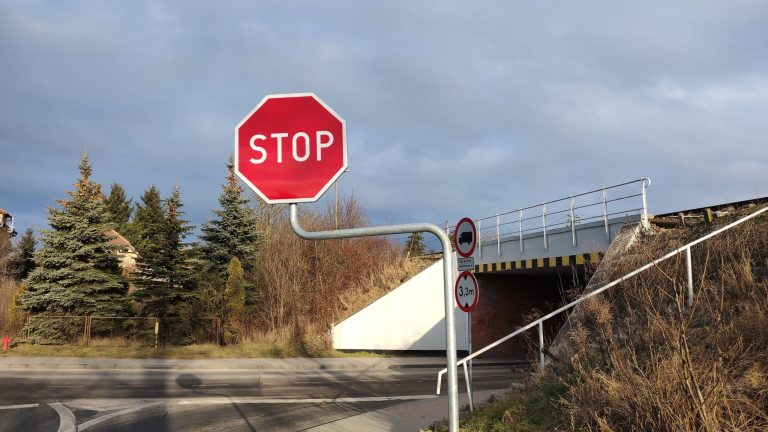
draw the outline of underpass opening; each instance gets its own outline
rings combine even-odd
[[[595,264],[586,263],[581,265],[547,268],[513,270],[483,273],[476,273],[482,296],[471,316],[472,344],[475,351],[500,339],[545,314],[565,305],[569,298],[582,291],[594,269]],[[520,361],[524,361],[538,358],[538,330],[534,328],[525,333],[525,337],[512,339],[488,351],[480,358],[502,358]],[[564,313],[544,323],[545,346],[556,334],[568,317]]]

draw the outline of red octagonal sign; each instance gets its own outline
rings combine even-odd
[[[326,190],[347,168],[346,131],[345,121],[313,93],[267,95],[235,128],[235,171],[260,197],[270,204],[308,202],[316,202]]]

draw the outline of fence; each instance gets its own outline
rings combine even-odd
[[[640,214],[643,225],[648,227],[647,189],[651,182],[649,178],[638,179],[577,194],[514,210],[475,219],[478,235],[478,254],[481,259],[484,245],[496,242],[498,256],[502,255],[501,241],[505,238],[519,239],[520,254],[524,253],[526,235],[541,233],[545,250],[548,249],[548,232],[557,229],[570,227],[573,245],[576,246],[577,238],[576,233],[577,225],[603,220],[606,239],[610,242],[609,218]],[[446,225],[446,231],[449,235],[455,227]]]
[[[207,317],[198,320],[210,321],[210,325],[198,325],[191,328],[188,322],[180,318],[132,317],[77,315],[29,315],[21,334],[23,341],[47,344],[95,345],[104,346],[126,346],[137,345],[157,347],[161,343],[187,344],[192,343],[218,343],[221,337],[221,328],[220,319]]]
[[[543,372],[544,366],[544,335],[543,322],[563,312],[571,309],[582,302],[607,290],[627,280],[644,271],[656,266],[660,263],[679,254],[685,253],[687,277],[687,305],[691,307],[694,297],[694,289],[691,259],[691,248],[696,245],[768,211],[768,205],[742,218],[676,249],[657,259],[627,274],[584,295],[562,307],[522,327],[501,339],[479,350],[457,362],[457,366],[463,366],[467,385],[468,394],[470,393],[467,369],[467,363],[476,357],[481,355],[520,334],[534,327],[538,327],[539,351],[539,367]],[[442,376],[448,369],[443,369],[438,373],[436,394],[440,394]]]
[[[111,346],[125,346],[134,345],[157,346],[160,320],[154,317],[137,317],[62,315],[30,315],[22,332],[25,341],[48,344],[78,344],[86,346],[94,345]]]

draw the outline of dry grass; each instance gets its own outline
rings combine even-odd
[[[583,430],[590,431],[768,431],[768,278],[764,277],[768,261],[768,216],[762,216],[693,248],[695,299],[692,308],[686,305],[687,277],[684,255],[669,260],[584,303],[570,316],[565,335],[549,354],[555,362],[545,376],[538,376],[539,382],[554,386],[565,384],[564,390],[546,396],[538,384],[531,385],[462,419],[462,430],[515,431]],[[686,229],[659,230],[643,239],[611,266],[600,266],[601,280],[613,280],[664,254],[755,210],[754,207],[711,225],[702,225]],[[526,401],[543,402],[544,410],[535,409]]]
[[[302,350],[301,346],[294,343],[289,338],[277,337],[265,337],[265,339],[224,346],[216,344],[195,344],[183,346],[162,346],[154,348],[145,344],[127,343],[121,346],[116,345],[119,341],[102,341],[104,344],[95,344],[90,346],[60,345],[21,344],[14,346],[7,352],[0,351],[0,355],[14,356],[72,357],[95,358],[184,359],[269,358],[282,358],[303,357],[308,354]],[[385,357],[375,353],[357,353],[353,355],[332,351],[322,353],[322,357]]]
[[[14,335],[19,329],[23,321],[16,310],[13,306],[14,300],[21,287],[15,278],[11,268],[12,251],[10,239],[3,230],[0,234],[0,337],[7,334]]]
[[[256,265],[251,271],[251,279],[256,281],[263,296],[255,310],[256,314],[242,340],[260,339],[266,336],[275,337],[282,343],[294,343],[309,355],[316,356],[331,352],[330,328],[333,324],[354,313],[400,284],[425,267],[426,263],[417,259],[405,259],[401,247],[382,237],[370,237],[340,240],[310,241],[300,239],[290,227],[285,212],[276,213],[270,207],[262,212],[262,230],[267,234]],[[366,227],[367,221],[362,210],[353,198],[342,200],[337,228]],[[302,225],[309,231],[334,229],[337,224],[331,207],[324,212],[302,211],[300,217]]]
[[[14,309],[12,306],[14,301],[14,297],[19,289],[19,285],[15,280],[4,278],[0,278],[0,333],[2,333],[1,337],[6,334],[15,334],[19,327],[18,319],[14,315]]]
[[[517,432],[558,431],[564,431],[567,427],[567,416],[557,406],[558,401],[567,395],[568,386],[558,379],[548,379],[538,379],[528,383],[524,389],[511,391],[498,400],[491,399],[484,404],[475,408],[473,413],[468,412],[468,407],[462,410],[460,424],[460,431],[465,432],[498,432],[513,431]],[[448,422],[444,420],[433,425],[428,430],[440,432],[448,431]]]
[[[753,277],[753,267],[766,265],[768,257],[768,218],[762,217],[713,238],[692,250],[696,293],[693,307],[686,307],[687,284],[684,255],[666,262],[585,303],[578,322],[573,322],[567,338],[569,350],[564,360],[576,378],[564,403],[573,430],[616,431],[635,430],[672,431],[768,431],[768,282]],[[617,277],[718,227],[707,226],[686,230],[665,230],[644,239],[613,270]]]

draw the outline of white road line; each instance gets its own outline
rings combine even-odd
[[[39,406],[39,402],[34,404],[14,405],[4,406],[0,406],[0,410],[20,409],[27,408],[35,408]]]
[[[163,402],[152,402],[141,405],[107,414],[93,419],[85,422],[79,425],[77,431],[83,431],[91,427],[106,421],[113,418],[126,414],[155,406],[163,404]]]
[[[67,405],[73,408],[76,408],[86,410],[99,412],[108,411],[114,411],[123,409],[134,406],[134,404],[126,405],[99,407],[91,405],[69,402],[67,402]],[[141,399],[141,401],[145,401],[145,399]]]
[[[293,404],[316,403],[343,403],[366,402],[398,401],[403,400],[419,400],[437,398],[435,394],[423,395],[393,396],[385,397],[358,397],[336,398],[286,399],[250,398],[224,398],[220,397],[214,398],[204,398],[185,400],[178,401],[178,405],[202,405],[225,404]]]
[[[57,432],[76,432],[76,422],[74,414],[67,407],[60,403],[50,403],[49,406],[55,410],[58,414],[60,419],[60,423]]]

